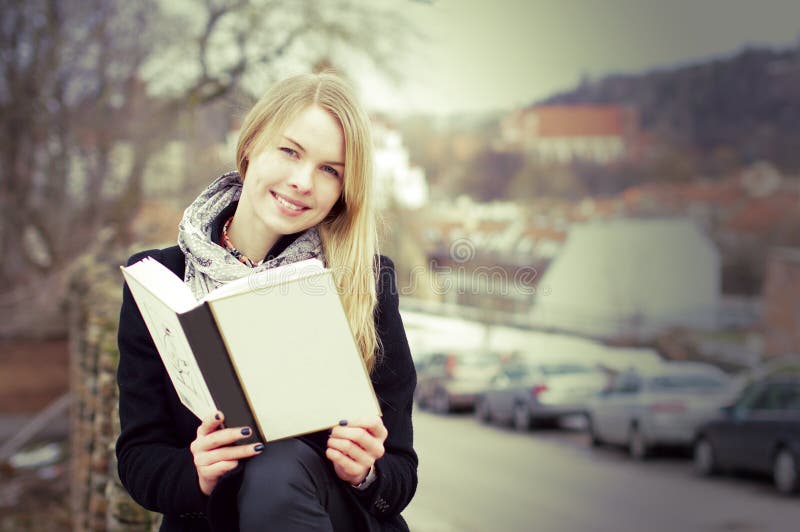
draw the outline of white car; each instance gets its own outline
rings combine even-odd
[[[491,380],[488,386],[478,397],[476,407],[476,417],[484,422],[504,424],[511,423],[517,430],[525,431],[536,425],[553,424],[566,415],[585,414],[588,401],[604,388],[607,382],[607,374],[586,362],[563,359],[549,361],[517,359],[506,363]]]
[[[691,447],[698,426],[718,415],[720,407],[730,403],[734,400],[738,389],[731,378],[715,366],[694,362],[667,362],[656,367],[626,371],[617,375],[610,387],[599,395],[590,403],[588,421],[593,445],[609,444],[625,445],[633,458],[641,460],[646,458],[654,447],[662,445]]]

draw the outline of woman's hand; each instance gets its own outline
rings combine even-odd
[[[335,471],[338,477],[354,486],[361,483],[367,476],[374,463],[384,455],[384,442],[389,434],[380,417],[360,418],[349,422],[344,421],[338,426],[333,428],[327,444],[326,456],[333,463]]]
[[[223,414],[219,412],[204,419],[197,430],[197,436],[190,446],[198,476],[200,489],[207,496],[211,494],[219,479],[223,474],[235,468],[239,459],[251,457],[260,453],[264,448],[263,444],[243,445],[233,445],[236,441],[251,436],[251,429],[247,427],[232,428],[222,429],[224,419]]]

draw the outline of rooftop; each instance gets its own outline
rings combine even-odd
[[[539,137],[575,137],[598,136],[620,136],[625,134],[631,119],[630,112],[623,107],[607,105],[543,105],[532,108],[538,120],[537,133]]]

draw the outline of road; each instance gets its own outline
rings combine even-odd
[[[632,461],[619,449],[592,449],[585,434],[577,431],[549,430],[520,434],[507,429],[482,425],[465,415],[441,417],[418,410],[415,414],[415,444],[420,458],[419,485],[416,496],[404,513],[413,532],[507,532],[526,531],[561,532],[723,532],[786,532],[800,530],[800,497],[790,498],[779,496],[768,481],[750,478],[695,478],[687,458],[671,453],[640,464]]]

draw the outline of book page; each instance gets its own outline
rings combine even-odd
[[[196,306],[197,302],[184,282],[165,266],[151,257],[146,257],[128,267],[122,267],[123,272],[127,273],[126,277],[131,276],[137,279],[142,286],[149,290],[165,304],[178,313],[184,312]]]
[[[157,283],[158,276],[144,276],[145,281],[152,284],[146,285],[139,280],[139,271],[135,277],[130,271],[132,267],[121,268],[129,287],[171,380],[182,403],[200,419],[215,411],[215,405],[175,312],[165,301],[155,295],[157,293],[162,296],[171,295],[170,290],[161,290],[165,287]],[[165,269],[159,262],[152,261]]]
[[[271,287],[285,283],[303,277],[323,272],[325,268],[323,263],[318,259],[308,259],[303,261],[287,264],[279,267],[257,272],[247,276],[227,283],[213,290],[201,300],[210,301],[237,294],[255,291],[267,290]]]
[[[286,283],[264,292],[250,292],[213,301],[209,303],[259,428],[267,441],[325,429],[334,426],[342,419],[380,415],[380,410],[367,372],[355,343],[330,271]]]

